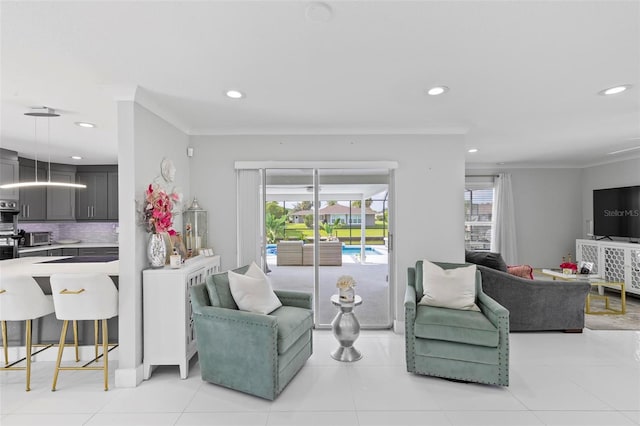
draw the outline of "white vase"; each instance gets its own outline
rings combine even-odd
[[[147,254],[150,264],[151,268],[159,268],[164,267],[166,260],[166,246],[164,238],[162,234],[154,233],[150,235],[147,250]]]
[[[340,302],[345,303],[353,303],[355,298],[355,291],[353,287],[342,289],[341,287],[339,290],[339,298]]]

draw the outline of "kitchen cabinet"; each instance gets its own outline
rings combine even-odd
[[[150,378],[153,365],[179,365],[181,378],[186,379],[188,375],[189,360],[196,354],[196,339],[192,316],[192,310],[189,291],[193,285],[204,283],[207,276],[220,272],[220,255],[208,257],[200,256],[187,260],[180,269],[172,269],[168,266],[158,269],[147,269],[143,271],[143,345],[144,349],[143,366],[143,374],[145,381]]]
[[[3,149],[0,149],[0,184],[7,184],[19,182],[19,166],[17,154],[16,152]],[[0,189],[0,199],[5,200],[18,200],[19,192],[17,188],[11,189]]]
[[[19,222],[36,221],[42,221],[46,220],[47,209],[46,196],[46,187],[28,187],[19,189],[19,203],[20,209]],[[31,181],[36,179],[35,169],[35,164],[31,163],[26,163],[20,159],[19,169],[20,181]],[[38,181],[47,181],[47,174],[44,168],[38,167],[38,172],[37,177]]]
[[[116,166],[79,166],[76,177],[76,182],[85,184],[87,188],[76,192],[76,220],[91,221],[118,220],[118,213],[117,171]]]
[[[107,197],[108,207],[107,220],[119,220],[118,189],[118,175],[117,171],[113,172],[108,172],[107,175],[108,182],[107,189]]]
[[[83,191],[82,189],[59,187],[47,187],[47,220],[75,220],[75,210],[76,190]],[[57,165],[52,164],[50,172],[51,177],[51,181],[70,183],[75,183],[75,174],[76,176],[75,166]]]
[[[47,256],[48,254],[48,250],[40,250],[36,251],[32,251],[21,253],[19,255],[20,258],[27,257],[32,257]]]
[[[32,251],[24,253],[20,253],[19,256],[20,258],[24,257],[28,257],[51,256],[62,256],[63,254],[63,250],[61,249],[42,249],[44,250]]]
[[[119,253],[119,249],[117,246],[107,247],[91,247],[89,243],[83,243],[84,247],[70,247],[58,245],[48,246],[43,246],[32,249],[25,247],[21,248],[21,250],[25,250],[29,249],[29,251],[22,251],[19,255],[19,257],[51,256],[104,256],[113,255],[117,256]]]
[[[78,256],[96,256],[115,255],[119,255],[119,247],[94,247],[92,248],[78,248]]]

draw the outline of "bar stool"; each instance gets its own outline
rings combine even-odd
[[[54,345],[32,345],[32,320],[54,313],[54,307],[51,296],[46,296],[36,281],[31,276],[13,276],[2,274],[0,278],[0,317],[2,332],[2,340],[4,351],[4,366],[1,370],[26,370],[26,391],[30,391],[31,366],[32,356]],[[10,363],[8,358],[7,321],[25,321],[26,334],[25,339],[26,350],[25,357]],[[32,346],[45,346],[33,354]],[[15,365],[26,360],[26,367],[15,367]]]
[[[108,346],[116,347],[117,345],[108,345],[108,333],[107,320],[118,315],[118,291],[110,277],[105,274],[87,273],[83,274],[53,274],[50,278],[56,317],[63,322],[52,388],[52,392],[56,390],[57,379],[60,370],[102,370],[104,374],[104,389],[108,391]],[[60,367],[65,344],[65,340],[68,328],[68,323],[73,320],[94,320],[95,358],[81,367]],[[102,355],[98,355],[98,320],[102,320]],[[96,361],[103,356],[103,366],[89,366]]]

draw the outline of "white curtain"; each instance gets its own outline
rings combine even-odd
[[[249,264],[254,260],[260,266],[262,256],[263,216],[262,187],[261,183],[262,177],[261,169],[236,169],[237,191],[237,266],[241,266]]]
[[[493,209],[494,226],[493,226],[491,251],[500,252],[507,265],[518,265],[515,213],[512,190],[511,175],[506,173],[500,173],[497,178],[495,184],[495,193]]]

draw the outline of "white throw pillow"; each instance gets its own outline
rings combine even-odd
[[[234,300],[240,310],[257,313],[268,314],[283,305],[274,292],[268,278],[260,268],[253,262],[245,274],[239,274],[232,271],[228,271],[229,284],[230,290]]]
[[[476,295],[475,281],[476,273],[476,265],[473,265],[451,269],[444,269],[424,259],[423,264],[423,296],[419,304],[453,309],[478,311],[480,310],[475,303]]]

